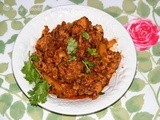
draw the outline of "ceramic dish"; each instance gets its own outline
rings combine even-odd
[[[116,50],[120,51],[122,55],[122,60],[119,67],[116,72],[113,76],[108,86],[103,89],[104,94],[94,100],[85,98],[80,100],[70,100],[60,99],[53,95],[49,95],[46,102],[43,104],[38,104],[42,107],[50,111],[62,114],[73,115],[80,115],[92,113],[103,109],[111,105],[121,98],[128,89],[132,82],[135,73],[136,67],[136,54],[134,46],[131,38],[128,33],[122,25],[116,20],[112,17],[106,13],[97,9],[85,6],[70,5],[66,6],[62,6],[51,9],[44,12],[40,14],[31,20],[23,29],[19,34],[15,43],[12,59],[13,70],[17,83],[26,96],[28,96],[28,91],[32,89],[33,85],[30,85],[24,78],[24,74],[20,71],[24,65],[24,61],[28,61],[28,51],[34,52],[34,46],[36,42],[41,35],[44,25],[48,25],[51,30],[63,21],[68,22],[72,22],[84,16],[88,17],[90,21],[92,21],[92,25],[99,24],[103,26],[104,32],[104,37],[109,39],[116,38],[117,42]]]

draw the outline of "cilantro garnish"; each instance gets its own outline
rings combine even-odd
[[[97,49],[93,48],[88,48],[87,51],[89,54],[93,56],[98,54],[97,51]]]
[[[84,31],[83,33],[82,31],[82,37],[86,39],[87,41],[89,38],[89,34],[88,33]]]
[[[46,80],[42,80],[38,82],[33,89],[28,92],[29,96],[30,94],[29,100],[32,105],[37,105],[38,103],[42,103],[46,102],[48,93],[49,85]]]
[[[40,61],[39,60],[38,56],[36,54],[32,54],[30,57],[31,61],[36,62]]]
[[[104,92],[100,92],[99,95],[104,95],[105,93]]]
[[[76,56],[72,56],[68,59],[68,63],[69,62],[73,60],[76,60]]]
[[[50,85],[47,82],[42,76],[36,68],[33,63],[34,62],[38,60],[36,56],[34,55],[35,56],[31,55],[31,57],[29,52],[29,60],[25,62],[23,67],[21,71],[25,74],[25,77],[24,77],[29,83],[30,84],[34,83],[35,85],[33,89],[28,92],[29,96],[30,94],[29,100],[31,104],[36,106],[37,105],[39,104],[37,103],[44,103],[46,100],[48,94],[48,90]]]
[[[71,55],[74,55],[77,51],[78,44],[76,40],[72,38],[69,38],[67,48],[67,53]]]
[[[76,56],[75,55],[77,51],[78,43],[75,39],[71,38],[69,38],[67,48],[67,53],[71,55],[71,57],[67,60],[69,61],[76,60]]]
[[[89,61],[85,60],[82,61],[86,68],[85,69],[85,73],[89,73],[91,71],[90,68],[94,66],[95,66],[95,64]]]

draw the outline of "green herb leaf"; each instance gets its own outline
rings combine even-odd
[[[94,48],[88,48],[87,51],[89,54],[93,56],[98,54],[96,49]]]
[[[106,93],[104,92],[100,92],[99,95],[104,95]]]
[[[36,54],[32,54],[30,58],[31,58],[31,61],[36,62],[40,61],[39,60],[38,56]]]
[[[31,104],[36,106],[38,103],[42,103],[46,102],[48,93],[49,85],[47,82],[48,81],[42,80],[41,81],[37,83],[33,89],[28,92],[28,93],[30,96],[29,100]]]
[[[89,34],[86,32],[82,32],[82,37],[86,39],[87,41],[89,38]]]
[[[28,61],[24,63],[24,66],[21,71],[25,74],[25,77],[24,77],[31,85],[31,83],[35,83],[35,87],[27,93],[30,95],[29,100],[31,104],[36,106],[39,103],[43,103],[48,99],[46,98],[48,94],[49,85],[46,80],[42,77],[39,71],[37,70],[32,61],[36,61],[38,60],[38,56],[33,54],[33,55],[30,56],[30,52],[29,54],[29,59]]]
[[[32,61],[28,61],[24,63],[24,66],[21,71],[25,74],[25,77],[24,77],[31,85],[37,78],[41,78],[40,77],[38,74],[38,73],[31,62]]]
[[[76,56],[72,56],[68,59],[68,63],[69,62],[73,60],[76,60]]]
[[[85,60],[83,61],[82,61],[86,68],[85,73],[89,73],[90,72],[90,68],[94,66],[95,66],[95,64],[89,61]]]
[[[72,38],[69,38],[67,48],[67,53],[71,55],[75,54],[77,51],[78,44],[76,40]]]
[[[92,67],[95,66],[94,63],[93,63],[89,61],[85,60],[83,61],[88,67]]]

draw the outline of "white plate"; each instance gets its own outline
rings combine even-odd
[[[109,106],[115,102],[122,97],[127,90],[131,84],[135,73],[136,67],[136,54],[134,46],[132,40],[127,32],[123,26],[112,17],[106,13],[97,9],[85,6],[70,5],[66,6],[62,6],[51,9],[40,14],[31,20],[23,29],[18,36],[14,47],[12,59],[13,70],[18,84],[24,93],[28,96],[28,91],[32,89],[33,85],[29,85],[29,84],[24,78],[24,76],[21,70],[24,65],[24,61],[28,60],[28,51],[34,51],[34,46],[36,42],[41,35],[44,25],[48,25],[51,30],[63,21],[69,22],[73,22],[73,21],[78,19],[83,16],[87,17],[91,20],[93,25],[98,24],[102,25],[104,32],[105,37],[109,39],[116,38],[118,42],[117,50],[121,52],[123,56],[122,60],[116,74],[113,76],[111,81],[107,87],[103,91],[106,93],[95,100],[88,99],[74,100],[67,100],[56,98],[55,96],[47,98],[47,102],[43,104],[38,104],[42,107],[50,111],[63,114],[72,115],[79,115],[92,113],[103,109]]]

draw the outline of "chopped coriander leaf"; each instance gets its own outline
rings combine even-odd
[[[100,92],[99,95],[104,95],[105,93],[104,92]]]
[[[93,48],[88,48],[87,51],[89,54],[93,56],[98,54],[97,51],[97,49]]]
[[[77,51],[78,44],[76,40],[72,38],[69,38],[67,48],[67,53],[71,55],[75,54]]]
[[[31,61],[36,62],[40,61],[39,60],[38,56],[36,54],[32,54],[30,57]]]
[[[40,76],[36,69],[35,68],[32,62],[30,61],[28,61],[24,63],[24,66],[21,71],[23,71],[21,72],[25,74],[25,77],[24,77],[31,85],[34,81],[36,83],[40,80]]]
[[[46,102],[48,93],[48,90],[50,86],[49,85],[47,82],[48,81],[42,80],[36,84],[35,83],[35,87],[27,93],[30,95],[29,100],[31,104],[35,106],[39,103],[43,103]]]
[[[37,105],[39,103],[44,103],[46,101],[46,97],[48,93],[49,85],[46,80],[44,80],[42,76],[38,70],[36,68],[31,60],[33,59],[31,58],[34,58],[33,61],[35,60],[35,57],[31,56],[30,57],[30,53],[28,54],[29,56],[29,60],[25,62],[24,61],[24,65],[22,69],[21,70],[23,74],[24,72],[25,76],[24,78],[31,84],[32,83],[36,84],[35,85],[35,87],[27,93],[30,95],[29,100],[32,105]]]
[[[94,66],[95,66],[95,64],[89,61],[85,60],[83,61],[82,61],[86,68],[85,71],[85,73],[89,73],[90,72],[90,68]]]
[[[68,63],[69,62],[73,60],[76,60],[76,56],[72,56],[68,59]]]
[[[88,33],[84,31],[83,33],[82,31],[82,37],[86,39],[87,41],[89,38],[89,34]]]

